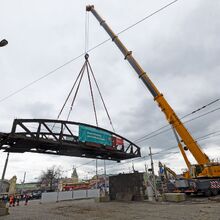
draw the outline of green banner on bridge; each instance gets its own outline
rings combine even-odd
[[[84,142],[89,142],[101,144],[107,146],[112,146],[112,136],[109,132],[103,131],[98,129],[83,125],[79,125],[79,141]]]

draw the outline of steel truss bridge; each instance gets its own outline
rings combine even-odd
[[[133,158],[141,156],[140,149],[139,147],[127,139],[117,134],[102,128],[90,125],[83,123],[67,121],[58,120],[40,119],[15,119],[13,123],[12,129],[10,133],[0,133],[0,150],[4,150],[6,152],[21,153],[28,152],[49,154],[70,156],[111,160],[119,161]],[[115,138],[119,138],[123,140],[123,144],[120,144],[112,146],[106,146],[101,144],[88,142],[83,142],[79,141],[79,126],[82,125],[100,130],[101,131],[108,132],[111,136]]]

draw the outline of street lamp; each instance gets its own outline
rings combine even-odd
[[[0,185],[0,194],[3,190],[3,183],[4,179],[7,166],[9,156],[9,152],[8,151],[7,156],[4,167],[1,180]],[[5,39],[4,39],[0,41],[0,47],[3,47],[7,45],[8,43],[9,42]]]
[[[0,47],[3,47],[7,45],[8,43],[9,42],[5,39],[4,38],[1,42],[0,40]]]

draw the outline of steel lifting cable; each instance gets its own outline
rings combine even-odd
[[[102,95],[98,84],[93,71],[89,61],[88,60],[88,65],[92,75],[94,81],[96,86],[101,99],[105,110],[111,126],[114,132],[115,132],[115,131],[111,118],[107,108],[104,100]]]
[[[85,22],[85,61],[73,85],[61,109],[58,115],[57,119],[59,119],[76,85],[78,81],[78,83],[73,99],[71,104],[70,109],[68,113],[67,120],[68,121],[73,108],[74,102],[75,104],[76,97],[78,93],[85,70],[87,71],[88,80],[92,102],[94,112],[96,123],[97,127],[98,125],[98,118],[96,109],[94,96],[91,79],[90,74],[90,72],[97,88],[97,89],[103,105],[108,118],[113,131],[115,132],[111,118],[107,108],[105,102],[98,84],[94,73],[90,63],[88,59],[89,58],[89,54],[87,53],[89,41],[88,39],[89,29],[89,15],[90,14],[86,13]]]
[[[71,112],[76,99],[76,97],[78,93],[81,82],[85,71],[86,61],[85,62],[83,66],[81,75],[79,81],[77,88],[72,101],[69,112],[67,118],[67,122],[69,118]]]
[[[87,10],[85,13],[85,57],[88,52],[89,44],[89,14],[90,14]]]
[[[83,73],[85,69],[85,63],[84,63],[75,81],[66,99],[57,117],[57,121],[59,119],[66,105],[66,104],[70,97],[75,87],[77,82]],[[54,123],[51,129],[53,130],[56,124],[57,123]]]
[[[94,97],[92,87],[89,71],[88,66],[88,62],[89,54],[87,54],[88,49],[89,45],[89,14],[86,10],[85,19],[85,62],[87,74],[88,80],[92,102],[95,118],[96,124],[97,127],[98,125],[98,119],[96,109]]]
[[[88,13],[86,10],[85,15],[85,55],[87,52],[87,41],[88,35],[87,31],[88,31],[87,25],[88,21],[87,20]]]
[[[77,95],[79,90],[80,85],[85,71],[85,69],[88,69],[87,64],[88,56],[87,52],[89,44],[88,36],[89,34],[89,14],[86,10],[85,17],[85,54],[84,58],[85,56],[85,61],[82,68],[80,72],[81,74],[79,82],[75,93],[71,104],[69,112],[67,118],[67,122],[69,118],[72,111],[73,106]],[[98,127],[97,118],[97,116],[96,118],[96,123]],[[96,112],[95,111],[95,116],[96,116]],[[88,70],[87,70],[87,74],[88,74]],[[90,89],[91,91],[91,88]]]
[[[72,101],[69,112],[68,113],[67,120],[69,119],[70,115],[71,112],[77,95],[82,79],[85,69],[87,61],[86,56],[86,52],[88,49],[88,33],[89,29],[88,25],[89,23],[88,12],[86,12],[85,17],[85,59],[86,59],[76,79],[66,99],[57,117],[57,121],[58,120],[62,113],[75,87],[79,79],[79,82],[77,88]]]
[[[89,56],[87,52],[88,52],[89,44],[89,15],[88,11],[86,11],[85,18],[85,52],[86,66],[88,78],[90,89],[90,91],[92,99],[93,106],[95,117],[97,127],[98,125],[98,121],[96,109],[95,104],[94,95],[93,93],[91,81],[90,74],[89,72],[91,72],[93,80],[94,80],[96,86],[100,97],[107,115],[108,118],[113,131],[115,132],[111,118],[108,111],[102,95],[96,79],[94,73],[90,64],[89,59],[88,61]]]
[[[84,63],[75,81],[66,99],[57,117],[57,121],[58,120],[63,111],[66,104],[69,99],[71,94],[72,94],[73,90],[74,89],[77,82],[80,76],[84,71],[85,67],[85,63]]]
[[[98,125],[98,121],[96,109],[95,104],[94,95],[93,93],[91,81],[89,72],[88,63],[88,59],[89,55],[87,53],[85,57],[86,59],[86,67],[88,79],[90,90],[90,92],[92,100],[93,107],[96,123],[97,127]]]

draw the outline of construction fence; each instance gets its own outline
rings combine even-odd
[[[100,196],[100,190],[98,189],[90,189],[86,190],[79,190],[55,192],[48,192],[42,193],[41,199],[41,203],[54,202],[69,200],[81,199],[96,198]]]

